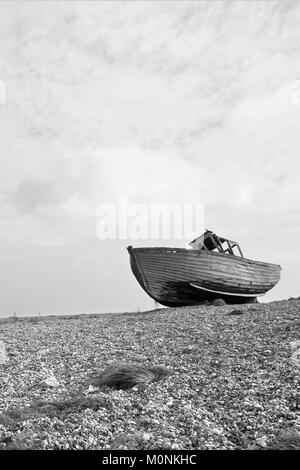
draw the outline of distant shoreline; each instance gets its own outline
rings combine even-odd
[[[127,315],[134,315],[145,314],[153,311],[161,310],[165,310],[165,307],[162,307],[154,309],[142,311],[121,312],[101,313],[92,313],[70,314],[59,314],[28,316],[20,316],[0,317],[0,324],[6,323],[31,322],[38,322],[48,320],[55,320],[64,319],[69,320],[80,319],[84,319],[104,317],[115,317]]]
[[[0,324],[19,322],[37,322],[45,320],[55,320],[64,319],[68,320],[75,319],[83,319],[103,317],[115,317],[127,315],[133,315],[146,314],[151,312],[155,312],[159,310],[166,309],[163,305],[159,307],[148,310],[142,311],[113,312],[95,313],[64,314],[33,315],[16,316],[4,317],[0,318]],[[259,302],[260,304],[267,305],[280,302],[284,302],[296,300],[300,300],[300,297],[292,297],[288,299],[283,299],[270,301],[266,302]],[[210,304],[203,304],[198,307],[210,307]],[[234,305],[231,306],[234,308]]]

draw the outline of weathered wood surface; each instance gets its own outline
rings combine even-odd
[[[260,262],[221,253],[216,253],[193,250],[164,248],[135,248],[129,247],[132,269],[139,283],[152,298],[165,305],[186,305],[198,303],[212,297],[212,293],[201,292],[190,284],[195,284],[200,287],[226,294],[238,294],[252,296],[263,294],[276,285],[280,278],[281,267],[275,264]]]

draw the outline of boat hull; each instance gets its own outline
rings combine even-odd
[[[168,306],[175,306],[196,305],[219,298],[223,299],[228,303],[243,303],[255,301],[257,297],[263,295],[277,284],[280,278],[281,266],[273,264],[255,261],[237,256],[232,256],[221,253],[175,248],[136,248],[128,247],[132,271],[139,283],[149,296],[163,305]]]

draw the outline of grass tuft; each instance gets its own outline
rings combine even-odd
[[[91,409],[95,411],[101,408],[111,408],[110,402],[106,399],[102,397],[94,397],[81,396],[59,401],[38,401],[34,403],[29,407],[23,408],[15,408],[9,409],[1,414],[0,415],[0,424],[1,424],[7,427],[12,427],[25,420],[38,418],[45,416],[63,418],[68,414],[73,412],[77,413],[85,409]]]
[[[100,397],[93,397],[82,396],[60,401],[42,402],[37,402],[34,406],[39,412],[51,417],[63,417],[68,414],[74,412],[79,412],[85,409],[90,409],[96,411],[101,408],[111,408],[110,404],[106,398]]]
[[[164,368],[159,366],[153,367],[148,367],[132,365],[127,365],[125,366],[111,366],[106,369],[97,377],[92,379],[92,385],[98,387],[106,386],[118,389],[129,389],[135,386],[144,386],[162,379],[171,373]]]

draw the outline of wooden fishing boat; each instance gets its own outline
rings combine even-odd
[[[127,248],[129,252],[131,268],[137,280],[148,295],[161,304],[167,306],[178,306],[195,305],[216,300],[221,298],[227,303],[240,303],[255,302],[256,298],[263,295],[277,284],[280,278],[281,267],[279,265],[252,260],[245,258],[238,243],[218,236],[209,230],[190,243],[191,249],[156,247],[135,248],[131,246]]]

